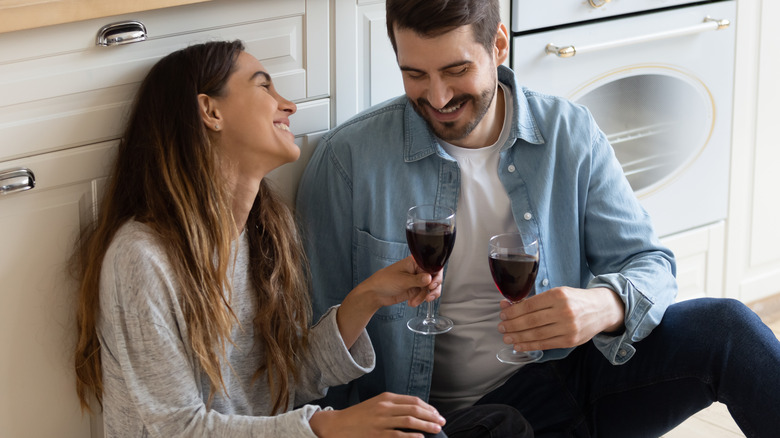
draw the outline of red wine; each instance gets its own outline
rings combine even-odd
[[[532,289],[537,275],[539,263],[537,257],[530,255],[504,254],[491,254],[489,260],[491,272],[496,285],[503,296],[513,302],[519,301],[526,297]]]
[[[413,229],[407,228],[406,233],[408,245],[413,256],[418,265],[425,271],[431,274],[434,274],[442,269],[451,253],[455,239],[455,231],[454,227],[448,225],[437,223],[425,223],[423,228],[417,225]]]

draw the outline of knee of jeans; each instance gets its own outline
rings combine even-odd
[[[755,324],[757,318],[756,314],[743,303],[735,299],[727,298],[699,298],[701,299],[691,300],[684,304],[689,304],[693,307],[688,307],[689,311],[685,315],[691,328],[697,327],[711,331],[731,330],[735,327]]]
[[[727,298],[723,299],[714,299],[711,306],[713,314],[713,319],[724,325],[723,329],[732,329],[741,326],[749,326],[761,321],[760,318],[748,307],[743,303],[735,299]]]
[[[481,422],[489,430],[494,433],[489,436],[511,436],[522,437],[531,432],[532,428],[523,415],[515,408],[508,405],[497,404],[493,405],[486,405],[491,407],[491,413],[485,416]],[[504,435],[501,433],[508,433],[510,432],[514,435]]]

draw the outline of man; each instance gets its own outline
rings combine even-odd
[[[445,412],[475,404],[502,403],[519,409],[539,436],[659,436],[717,399],[727,404],[738,425],[750,436],[770,436],[780,425],[770,410],[780,402],[780,343],[748,308],[734,300],[694,300],[672,305],[676,291],[674,256],[656,239],[648,216],[635,198],[606,139],[584,107],[522,88],[511,70],[503,66],[509,51],[508,31],[500,22],[498,0],[387,0],[387,27],[403,77],[406,95],[367,110],[324,136],[299,185],[297,206],[307,233],[307,248],[312,268],[315,311],[320,313],[344,297],[340,294],[378,269],[408,254],[404,232],[405,211],[413,205],[434,203],[456,209],[457,239],[445,273],[439,312],[456,321],[452,332],[434,337],[411,333],[404,324],[417,311],[399,304],[377,313],[367,328],[377,351],[377,369],[349,386],[331,389],[328,404],[354,403],[385,390],[417,395]],[[528,228],[540,238],[540,264],[534,295],[516,305],[501,302],[488,270],[487,243],[491,235]],[[494,354],[507,343],[522,351],[544,350],[541,361],[520,367],[499,363]]]

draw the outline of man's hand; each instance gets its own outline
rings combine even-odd
[[[504,333],[504,343],[513,344],[515,350],[521,351],[542,350],[574,347],[585,343],[601,332],[614,332],[622,329],[624,320],[624,304],[615,292],[606,288],[580,289],[565,287],[557,287],[531,297],[513,305],[507,300],[502,301],[500,317],[502,321],[498,326],[499,332]]]

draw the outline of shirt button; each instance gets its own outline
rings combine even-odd
[[[549,280],[545,278],[544,280],[543,278],[542,284],[543,286],[547,286],[549,284]]]
[[[510,164],[507,169],[508,169],[509,172],[512,173],[516,170],[516,167],[512,164]]]
[[[627,351],[624,349],[620,349],[618,353],[619,356],[624,357],[627,355]]]
[[[532,214],[530,212],[526,212],[523,217],[527,221],[532,219]]]

